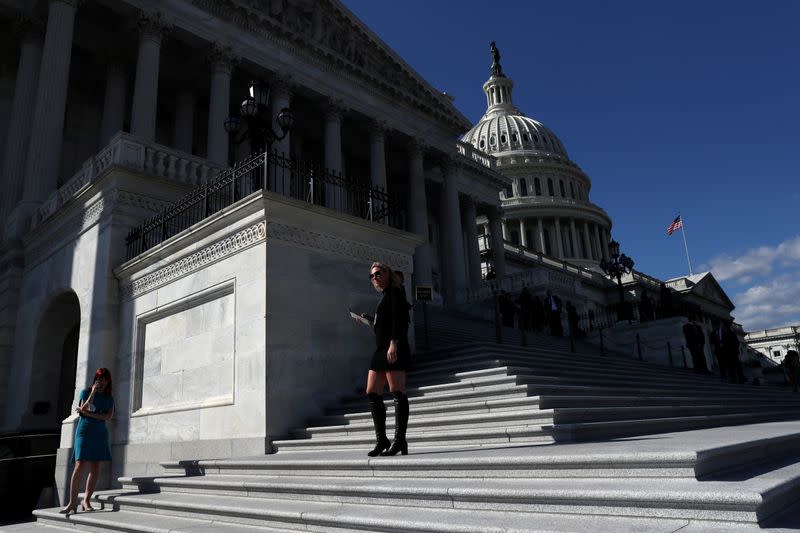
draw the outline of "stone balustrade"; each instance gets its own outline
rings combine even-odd
[[[555,281],[549,277],[565,271],[573,276],[564,277],[564,281],[570,284],[576,282],[575,275],[579,279],[586,280],[602,286],[612,283],[608,278],[597,272],[568,262],[560,260],[539,252],[533,251],[505,240],[504,246],[507,253],[513,253],[533,264],[549,267],[548,278],[548,285]],[[526,269],[528,270],[513,273],[493,280],[486,280],[474,287],[464,287],[457,290],[456,300],[458,304],[487,300],[497,291],[504,290],[511,292],[517,292],[524,286],[531,286],[541,282],[541,271],[537,269]],[[484,251],[490,249],[491,244],[488,239],[479,239],[479,250]]]
[[[218,174],[222,168],[202,158],[151,142],[147,142],[125,132],[118,132],[101,151],[86,160],[78,171],[47,199],[39,208],[32,222],[33,228],[52,216],[113,167],[123,168],[144,173],[193,186],[199,185],[206,182]]]

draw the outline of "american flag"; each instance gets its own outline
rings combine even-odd
[[[672,235],[674,231],[683,227],[683,223],[680,215],[678,215],[667,228],[667,233],[668,235]]]

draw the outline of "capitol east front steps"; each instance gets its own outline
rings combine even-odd
[[[270,531],[537,532],[671,532],[793,530],[800,527],[800,401],[783,387],[737,386],[681,369],[658,367],[613,354],[603,355],[594,346],[581,344],[573,354],[567,340],[533,336],[526,347],[494,344],[492,325],[449,314],[431,313],[429,350],[418,356],[408,380],[411,415],[408,432],[410,456],[367,458],[375,437],[364,397],[345,398],[325,414],[273,444],[278,453],[250,458],[163,463],[163,477],[121,478],[122,489],[96,493],[98,511],[65,517],[53,509],[35,511],[37,522],[4,529],[19,531],[52,531],[51,527],[85,531],[199,532]],[[393,410],[387,393],[387,433],[393,433]]]

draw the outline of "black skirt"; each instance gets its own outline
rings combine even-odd
[[[398,345],[397,350],[397,360],[391,365],[387,359],[388,344],[378,347],[373,353],[369,369],[375,371],[407,371],[410,364],[410,348],[408,342],[401,341]]]

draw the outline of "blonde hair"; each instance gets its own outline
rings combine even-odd
[[[389,283],[386,287],[401,287],[403,284],[400,275],[387,265],[383,263],[375,261],[377,262],[373,262],[370,268],[370,272],[371,274],[373,269],[377,268],[381,271],[389,275]]]

